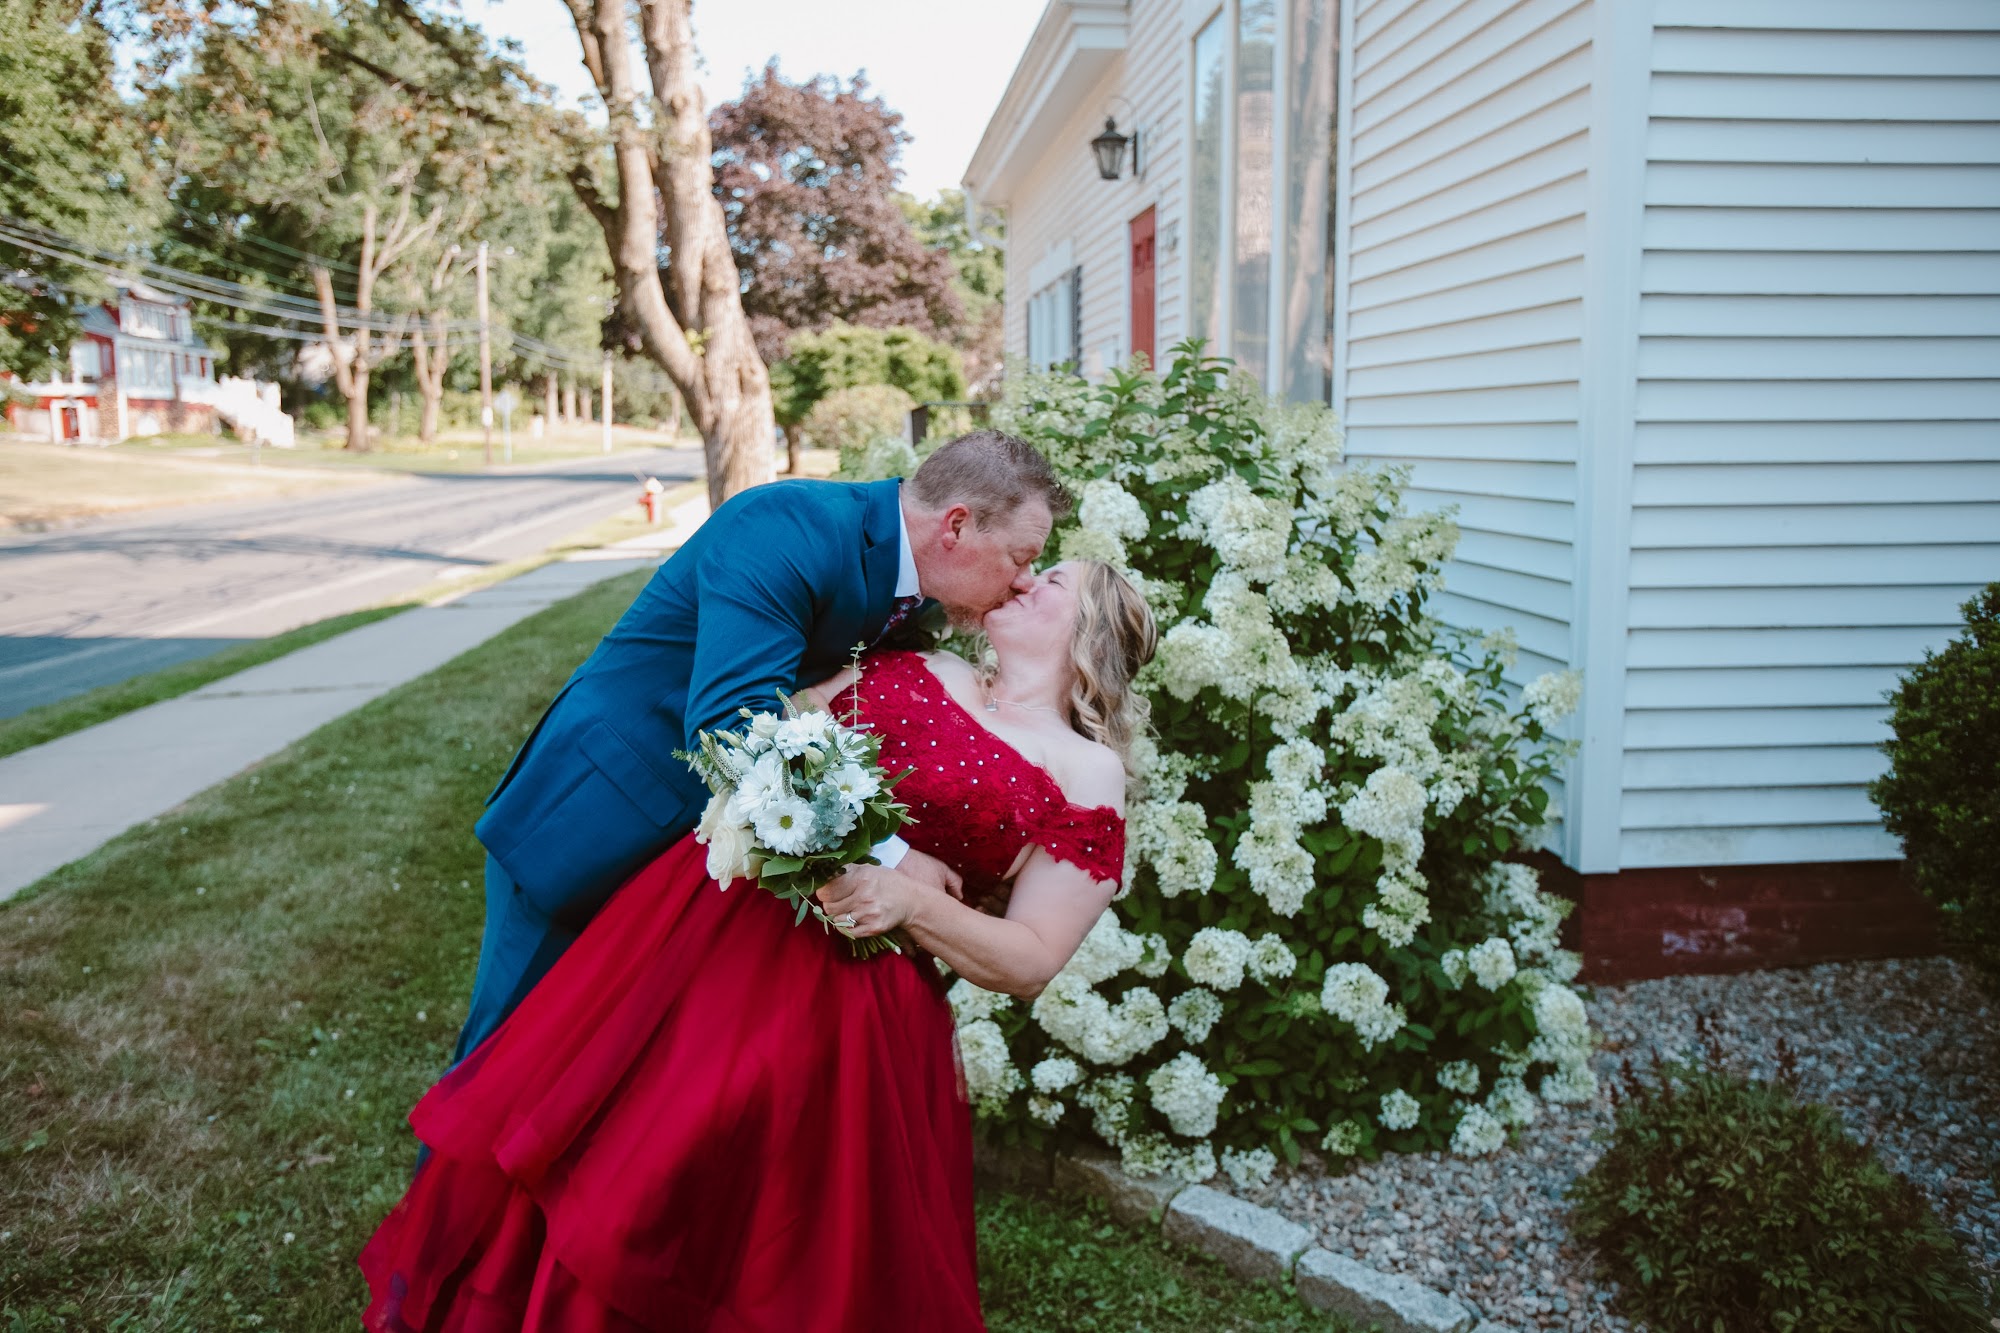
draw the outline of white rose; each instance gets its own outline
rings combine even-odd
[[[708,875],[726,889],[733,879],[754,877],[756,869],[753,863],[754,834],[729,794],[718,793],[709,801],[697,830],[697,841],[708,847],[706,869]]]

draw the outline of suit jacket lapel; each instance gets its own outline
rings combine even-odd
[[[893,609],[895,584],[900,564],[902,517],[900,505],[900,481],[894,478],[869,484],[868,502],[864,513],[862,567],[866,596],[862,641],[871,644],[879,637]]]

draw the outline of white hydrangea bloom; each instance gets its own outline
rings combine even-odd
[[[1144,948],[1140,961],[1134,965],[1134,969],[1142,978],[1155,979],[1164,975],[1171,962],[1171,951],[1165,936],[1157,933],[1150,933],[1141,937]]]
[[[1282,572],[1270,585],[1268,593],[1273,609],[1282,615],[1295,617],[1338,606],[1346,592],[1338,573],[1326,560],[1308,552],[1294,552],[1286,558]]]
[[[1479,943],[1466,953],[1466,962],[1469,970],[1479,985],[1490,991],[1496,991],[1515,976],[1516,962],[1512,948],[1506,939],[1494,937]]]
[[[1445,951],[1440,958],[1440,965],[1451,987],[1455,989],[1462,986],[1469,972],[1465,950],[1454,948]]]
[[[1213,1132],[1226,1088],[1191,1051],[1183,1051],[1148,1075],[1147,1082],[1153,1107],[1163,1115],[1174,1132],[1190,1138],[1203,1138]]]
[[[1039,1061],[1030,1072],[1030,1081],[1037,1090],[1043,1093],[1053,1094],[1078,1083],[1082,1076],[1081,1067],[1071,1058],[1060,1056],[1051,1056]]]
[[[1470,1096],[1478,1091],[1481,1076],[1477,1064],[1468,1060],[1458,1060],[1443,1065],[1437,1070],[1436,1077],[1441,1087]]]
[[[1159,640],[1153,667],[1165,689],[1179,699],[1190,699],[1204,689],[1220,686],[1230,672],[1234,655],[1234,646],[1227,634],[1215,626],[1185,620],[1168,628]]]
[[[1206,927],[1196,933],[1182,956],[1183,965],[1192,981],[1219,991],[1230,991],[1240,986],[1251,950],[1250,940],[1240,932],[1220,927]]]
[[[1334,1123],[1323,1137],[1320,1145],[1323,1151],[1338,1156],[1350,1156],[1359,1151],[1364,1141],[1366,1129],[1361,1122],[1349,1119]]]
[[[989,1018],[1011,1006],[1014,998],[1004,993],[985,990],[960,977],[947,991],[947,998],[953,1011],[955,1022],[961,1027],[972,1022]]]
[[[1386,1128],[1397,1131],[1415,1127],[1420,1117],[1421,1107],[1417,1100],[1405,1091],[1398,1089],[1383,1095],[1380,1104],[1379,1122]]]
[[[1115,911],[1107,908],[1096,921],[1063,970],[1079,976],[1092,985],[1103,982],[1138,964],[1146,951],[1143,939],[1124,930],[1118,922]]]
[[[1121,539],[1136,540],[1145,537],[1150,530],[1150,520],[1142,504],[1126,490],[1110,479],[1095,479],[1082,488],[1077,511],[1080,527],[1101,531]]]
[[[1599,1089],[1597,1076],[1586,1062],[1577,1062],[1562,1066],[1542,1079],[1539,1092],[1543,1100],[1553,1104],[1579,1104],[1591,1101],[1596,1097]]]
[[[1094,1078],[1088,1081],[1075,1096],[1078,1105],[1092,1112],[1094,1132],[1107,1143],[1116,1146],[1124,1142],[1137,1084],[1130,1075],[1120,1073]]]
[[[1226,1148],[1220,1153],[1221,1169],[1239,1189],[1261,1188],[1269,1183],[1277,1167],[1277,1158],[1270,1150],[1260,1147],[1242,1151]]]
[[[1178,995],[1167,1007],[1168,1022],[1191,1044],[1198,1044],[1205,1040],[1225,1010],[1221,1000],[1211,991],[1197,987]]]
[[[1004,1112],[1009,1097],[1022,1086],[1023,1080],[1019,1070],[1012,1064],[1005,1038],[996,1024],[988,1020],[978,1020],[958,1028],[958,1040],[969,1095],[978,1115],[997,1116]]]
[[[1429,797],[1422,783],[1402,769],[1384,767],[1371,774],[1362,789],[1340,806],[1341,821],[1352,830],[1382,841],[1386,854],[1399,854],[1410,863],[1421,855],[1423,843],[1423,818]]]
[[[1232,472],[1196,491],[1188,501],[1188,523],[1182,531],[1207,542],[1226,565],[1262,582],[1281,576],[1292,527],[1291,515],[1279,505],[1263,498]]]
[[[1454,1152],[1467,1157],[1487,1156],[1497,1151],[1506,1143],[1506,1130],[1502,1123],[1483,1107],[1471,1106],[1466,1109],[1454,1130],[1450,1146]]]
[[[1034,1001],[1030,1014],[1049,1036],[1096,1065],[1117,1067],[1158,1044],[1170,1032],[1164,1008],[1156,994],[1143,987],[1130,988],[1115,1007],[1079,976],[1060,972]]]
[[[1519,1077],[1504,1077],[1497,1080],[1485,1103],[1486,1108],[1502,1124],[1508,1126],[1523,1126],[1533,1122],[1539,1109],[1535,1100]]]
[[[1522,691],[1522,705],[1526,712],[1545,728],[1550,728],[1575,711],[1580,701],[1582,684],[1580,675],[1572,670],[1558,673],[1547,673],[1530,682]]]
[[[1154,868],[1162,896],[1173,898],[1185,893],[1207,894],[1214,885],[1217,868],[1217,851],[1208,834],[1208,818],[1200,806],[1187,801],[1159,802],[1139,801],[1127,825],[1133,855]]]
[[[1027,1107],[1029,1115],[1042,1124],[1052,1126],[1060,1120],[1066,1109],[1065,1105],[1060,1099],[1038,1095],[1032,1095],[1028,1098]]]
[[[1099,560],[1121,570],[1126,570],[1129,565],[1129,554],[1123,541],[1111,532],[1087,526],[1080,526],[1067,531],[1062,537],[1060,547],[1061,558],[1066,561]]]
[[[1403,1006],[1387,1004],[1388,984],[1363,963],[1342,963],[1327,969],[1320,1002],[1326,1013],[1352,1025],[1366,1048],[1370,1048],[1393,1037],[1406,1023]]]
[[[1255,980],[1264,983],[1282,980],[1293,975],[1296,968],[1296,956],[1277,934],[1267,932],[1254,943],[1247,962],[1248,971]]]
[[[1172,1176],[1187,1184],[1198,1184],[1216,1175],[1216,1161],[1212,1146],[1205,1142],[1182,1147],[1174,1144],[1161,1135],[1145,1133],[1132,1135],[1121,1144],[1121,1166],[1128,1174],[1141,1178],[1163,1175]]]
[[[1290,919],[1301,910],[1316,883],[1314,859],[1298,839],[1296,824],[1253,817],[1250,828],[1237,842],[1231,861],[1247,874],[1252,890],[1264,898],[1274,913]]]

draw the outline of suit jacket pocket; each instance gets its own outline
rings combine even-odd
[[[607,722],[601,719],[594,722],[579,735],[578,746],[583,754],[636,808],[664,829],[684,819],[685,799]]]

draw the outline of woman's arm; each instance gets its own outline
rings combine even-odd
[[[918,895],[903,927],[915,943],[945,961],[955,972],[981,988],[1029,999],[1036,997],[1069,960],[1111,900],[1116,885],[1094,880],[1078,867],[1059,861],[1037,846],[1016,881],[1006,917],[995,918],[939,893]]]
[[[830,918],[847,913],[856,919],[859,935],[880,935],[899,928],[975,986],[1032,1000],[1059,973],[1109,904],[1116,888],[1034,846],[1015,884],[1005,917],[992,917],[938,893],[928,893],[901,875],[871,867],[855,867],[819,893]],[[1124,768],[1109,750],[1094,746],[1063,791],[1073,804],[1124,810]]]

